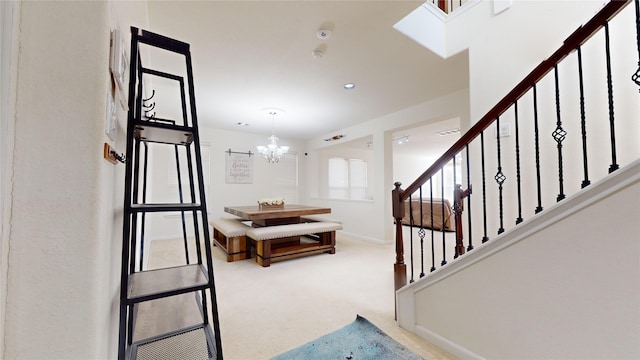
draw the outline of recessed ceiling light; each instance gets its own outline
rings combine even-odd
[[[355,88],[355,84],[353,83],[347,83],[344,85],[344,89],[349,90],[351,90]]]
[[[446,136],[455,134],[459,134],[460,133],[460,129],[456,128],[454,129],[450,129],[442,131],[435,133],[440,136]]]
[[[403,135],[405,136],[400,136],[393,138],[393,142],[400,145],[401,144],[408,142],[409,142],[409,135]]]

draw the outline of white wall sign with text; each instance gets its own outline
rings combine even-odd
[[[231,184],[251,184],[253,179],[253,159],[250,155],[229,153],[225,158],[225,182]]]

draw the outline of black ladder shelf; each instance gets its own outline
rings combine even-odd
[[[196,112],[190,50],[189,44],[131,26],[131,40],[125,182],[120,306],[118,359],[222,359],[221,341],[207,216],[204,178]],[[147,212],[177,212],[181,216],[185,258],[184,264],[158,269],[144,269],[144,238]],[[179,198],[175,203],[147,203],[147,165],[149,145],[174,147]],[[145,87],[150,85],[153,79],[170,83],[175,87],[182,114],[182,120],[170,120],[157,117],[149,97],[145,99]],[[166,52],[172,56],[176,54],[184,56],[186,76],[186,90],[184,76],[143,67],[142,56],[151,53]],[[190,202],[184,202],[182,185],[184,170],[180,168],[180,154],[186,157]],[[192,215],[193,221],[187,237],[186,213]],[[189,256],[190,240],[196,249],[195,259]]]

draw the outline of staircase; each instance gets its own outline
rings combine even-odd
[[[473,359],[555,358],[608,359],[637,358],[638,331],[637,327],[639,295],[637,282],[640,248],[640,226],[637,221],[640,217],[640,160],[601,181],[593,184],[578,195],[570,197],[511,230],[478,247],[449,264],[402,288],[397,293],[397,321],[401,327],[460,358]]]
[[[640,206],[640,147],[638,141],[638,71],[635,66],[640,50],[640,43],[628,43],[629,34],[638,34],[638,1],[611,1],[565,40],[560,48],[536,67],[412,184],[404,188],[398,182],[392,196],[396,233],[396,262],[394,266],[397,295],[397,318],[400,325],[461,358],[640,358],[638,323],[640,319],[640,288],[637,281],[640,247]],[[426,223],[415,223],[412,230],[401,225],[405,200],[433,201],[431,180],[442,175],[444,166],[462,163],[463,175],[452,185],[461,184],[453,208],[456,214],[456,241],[447,240]],[[512,125],[505,136],[504,123]],[[405,248],[411,254],[405,265]]]

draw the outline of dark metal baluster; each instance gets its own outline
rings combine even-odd
[[[444,216],[444,205],[443,203],[442,209],[442,218],[443,220],[441,228],[442,236],[442,243],[443,259],[441,263],[443,267],[446,263],[447,265],[446,256],[446,244],[445,240],[444,221],[445,217]],[[443,202],[444,203],[444,168],[441,168],[440,173],[441,171],[441,197]],[[433,227],[431,231],[434,231]]]
[[[632,81],[634,81],[640,88],[640,0],[635,0],[634,3],[635,3],[636,23],[636,36],[638,53],[639,57],[638,66],[639,66],[635,73],[632,76]]]
[[[518,111],[518,105],[517,100],[514,104],[515,114],[515,124],[516,146],[516,179],[517,183],[518,205],[518,217],[516,220],[516,225],[523,221],[522,214],[522,208],[521,185],[520,158],[519,132]]]
[[[419,190],[419,194],[420,202],[419,200],[420,214],[420,228],[418,232],[419,238],[420,236],[421,266],[421,271],[420,276],[421,278],[425,276],[424,269],[424,238],[426,234],[425,229],[424,231],[423,216],[423,209],[422,205],[423,203],[423,199],[422,186],[420,186]]]
[[[565,198],[563,182],[563,164],[562,147],[562,143],[566,137],[566,131],[562,127],[562,123],[560,113],[559,79],[558,72],[558,68],[557,63],[554,67],[555,80],[556,104],[556,111],[557,119],[556,128],[553,132],[552,135],[557,144],[558,156],[558,164],[559,186],[559,193],[557,197],[558,202]]]
[[[434,225],[433,202],[433,178],[432,176],[429,180],[430,190],[430,205],[431,237],[431,246],[432,262],[432,266],[430,270],[431,272],[435,271],[435,256],[434,233],[433,229]]]
[[[534,128],[535,150],[536,171],[537,187],[537,191],[538,205],[535,210],[536,214],[543,211],[542,203],[541,188],[540,163],[539,131],[538,126],[537,96],[537,88],[535,83],[533,86],[533,94],[534,116]]]
[[[453,158],[453,190],[454,188],[453,201],[454,224],[455,232],[456,242],[454,254],[454,259],[460,256],[460,252],[459,252],[457,243],[458,235],[458,218],[457,214],[461,213],[461,206],[457,200],[457,196],[455,195],[456,183],[456,155]],[[442,231],[445,232],[445,219],[443,215],[443,220]],[[443,206],[444,204],[444,195],[443,197]],[[443,210],[444,212],[444,205]]]
[[[614,117],[614,111],[613,90],[611,68],[609,32],[608,22],[606,22],[604,27],[605,29],[605,40],[606,54],[607,76],[608,93],[609,115],[610,126],[611,146],[612,163],[609,168],[609,173],[611,173],[619,168],[616,158],[615,130]]]
[[[503,218],[503,184],[506,179],[506,177],[502,171],[501,162],[501,155],[500,132],[500,121],[498,116],[496,119],[496,128],[497,152],[498,170],[494,178],[499,186],[499,214],[500,226],[498,230],[498,234],[504,233]]]
[[[482,243],[486,243],[489,239],[487,235],[487,220],[486,197],[486,186],[485,165],[484,142],[484,131],[480,132],[481,146],[481,155],[482,177],[482,189],[483,211],[483,223],[484,233],[482,241]]]
[[[590,184],[588,172],[588,164],[586,127],[585,101],[584,97],[583,74],[582,60],[581,47],[578,45],[577,52],[579,78],[580,102],[581,124],[582,145],[583,153],[583,159],[584,179],[582,182],[581,187],[584,188]]]
[[[412,195],[409,196],[409,217],[410,229],[409,233],[410,251],[410,269],[411,273],[409,283],[413,283],[414,281],[414,267],[413,244],[413,228],[414,226],[413,207]]]
[[[472,242],[472,225],[471,218],[472,220],[471,213],[471,192],[472,194],[471,187],[470,176],[471,172],[470,171],[469,150],[469,146],[467,143],[466,148],[466,157],[467,179],[467,189],[468,193],[467,200],[468,227],[469,231],[468,232],[469,241],[468,244],[467,251],[470,251],[474,249]]]

